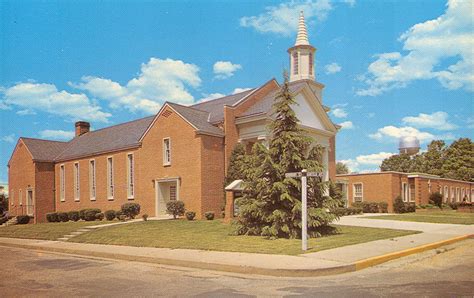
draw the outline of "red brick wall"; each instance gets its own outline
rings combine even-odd
[[[46,213],[53,212],[55,211],[55,168],[54,163],[39,163],[35,163],[35,183],[34,204],[35,210],[34,223],[46,222]]]
[[[211,211],[215,212],[216,217],[221,217],[222,209],[224,205],[224,179],[225,175],[224,168],[225,161],[224,160],[224,150],[223,138],[202,135],[201,138],[201,167],[202,187],[201,185],[202,192],[201,201],[202,199],[201,214],[207,211]]]

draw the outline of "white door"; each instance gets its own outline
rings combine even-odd
[[[33,216],[33,192],[32,190],[28,190],[27,193],[27,215]]]
[[[178,200],[178,184],[176,180],[167,180],[163,181],[156,181],[156,216],[160,217],[161,216],[167,216],[166,209],[166,205],[169,201],[174,200]]]

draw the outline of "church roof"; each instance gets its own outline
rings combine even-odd
[[[41,162],[50,162],[54,161],[55,157],[63,151],[67,147],[67,142],[54,141],[48,140],[21,137],[21,139],[25,145],[32,156],[33,160]]]
[[[200,132],[221,136],[224,136],[224,132],[220,129],[209,122],[210,113],[206,111],[200,110],[193,107],[189,107],[173,103],[166,103],[170,106],[186,120]],[[222,108],[223,111],[223,105]]]
[[[208,112],[209,114],[209,122],[214,123],[218,122],[223,121],[224,117],[224,105],[232,106],[237,103],[255,90],[255,88],[248,90],[242,92],[211,100],[193,105],[190,107]]]

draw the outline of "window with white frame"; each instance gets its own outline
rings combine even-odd
[[[465,198],[465,189],[463,188],[461,188],[461,200],[464,200]]]
[[[451,197],[451,201],[454,202],[455,198],[455,192],[454,187],[451,187],[450,190]]]
[[[21,207],[22,203],[22,189],[20,189],[19,192],[19,204]]]
[[[90,196],[90,200],[95,200],[96,198],[96,167],[95,160],[90,160],[89,163],[89,184]]]
[[[114,170],[113,159],[112,157],[108,157],[107,160],[107,196],[109,200],[113,200],[114,198]]]
[[[353,201],[356,202],[362,202],[363,200],[363,184],[361,183],[357,183],[353,184]]]
[[[134,170],[135,172],[134,163],[134,154],[131,153],[127,155],[127,195],[129,199],[133,199],[134,197]]]
[[[74,199],[75,201],[79,201],[80,199],[80,181],[79,164],[80,163],[76,162],[74,164]]]
[[[459,202],[460,200],[460,189],[458,186],[456,189],[456,201]]]
[[[410,197],[410,192],[409,185],[405,182],[403,182],[402,185],[402,198],[404,202],[408,202]]]
[[[444,186],[444,191],[443,196],[444,194],[444,199],[445,203],[449,198],[449,195],[448,186]]]
[[[60,188],[60,201],[64,202],[65,200],[65,165],[60,165],[60,184],[59,182]]]
[[[171,143],[170,138],[166,138],[164,139],[163,140],[163,165],[170,165],[171,163]]]

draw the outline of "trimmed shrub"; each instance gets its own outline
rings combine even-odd
[[[104,212],[104,215],[106,219],[110,221],[116,218],[116,212],[113,210],[108,210]]]
[[[142,217],[144,221],[147,221],[148,219],[148,214],[143,214]]]
[[[116,211],[115,210],[115,215],[118,220],[120,216],[123,215],[123,212],[120,210]]]
[[[74,221],[78,221],[80,219],[79,212],[77,211],[72,211],[68,212],[68,214],[69,220]]]
[[[206,212],[205,211],[205,216],[207,220],[213,220],[215,216],[214,212],[210,211]]]
[[[96,213],[95,216],[96,220],[98,220],[102,221],[104,218],[104,214],[102,213]]]
[[[46,218],[48,222],[57,222],[59,221],[58,216],[59,215],[55,212],[51,212],[53,213],[48,213],[46,214]]]
[[[126,203],[121,206],[122,215],[123,214],[128,217],[133,219],[136,216],[140,213],[140,205],[137,203]]]
[[[443,201],[443,197],[441,193],[437,192],[435,192],[430,195],[429,200],[430,204],[432,204],[438,206],[440,208],[442,208]]]
[[[86,208],[88,209],[83,209],[79,211],[79,215],[80,219],[85,220],[86,220],[86,213],[89,211],[93,211],[94,213],[94,217],[95,215],[95,213],[100,213],[101,211],[100,209],[96,208]]]
[[[416,207],[415,203],[405,203],[405,209],[407,213],[411,212],[415,212],[416,211]]]
[[[386,202],[379,202],[378,204],[380,214],[381,213],[388,213],[388,203]]]
[[[187,219],[191,221],[192,220],[195,218],[196,213],[193,211],[187,211],[185,215]]]
[[[183,201],[168,201],[166,205],[168,214],[173,216],[174,220],[175,219],[179,216],[183,216],[185,212],[185,208],[184,203]]]
[[[362,214],[363,212],[361,208],[357,207],[339,207],[335,209],[334,212],[337,216],[345,216],[349,215]]]
[[[449,202],[448,205],[451,209],[456,210],[458,209],[459,203],[455,202]]]
[[[397,197],[396,197],[393,203],[393,208],[395,213],[406,213],[405,204],[400,196],[399,196]]]
[[[69,220],[68,213],[64,212],[59,212],[57,213],[59,221],[64,222],[70,221]]]
[[[100,209],[90,209],[85,212],[85,216],[84,217],[86,221],[94,221],[98,218],[96,218],[96,214],[97,214],[101,213]]]
[[[125,221],[126,220],[126,216],[122,214],[120,214],[117,218],[121,221]]]
[[[355,202],[357,203],[353,203],[352,206],[357,208],[361,208],[364,213],[378,213],[379,211],[379,203],[375,202]]]
[[[17,223],[20,224],[28,224],[30,220],[30,217],[27,215],[21,215],[17,216]]]

